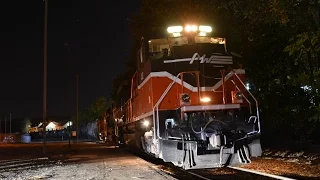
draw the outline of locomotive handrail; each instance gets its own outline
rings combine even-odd
[[[157,134],[155,130],[154,131],[154,139],[157,135],[159,139],[161,139],[159,129],[159,111],[158,107],[159,105],[165,97],[172,87],[178,78],[179,78],[180,74],[179,72],[178,76],[177,74],[171,83],[170,83],[166,89],[157,102],[154,106],[153,109],[153,121],[154,127],[156,123],[155,120],[156,122],[155,113],[155,107],[157,111]]]
[[[249,109],[251,115],[252,112],[251,103],[246,96],[242,94],[244,98],[247,102],[249,105]],[[234,80],[232,80],[230,81],[234,84],[238,91],[241,91],[239,87],[235,84]]]
[[[129,105],[131,101],[131,97],[129,100],[125,102],[122,106],[119,106],[121,107],[114,112],[115,113],[119,113],[117,112],[122,111],[122,109],[125,109],[125,106]]]
[[[239,81],[250,95],[254,100],[256,104],[256,108],[257,118],[258,129],[257,133],[260,133],[260,124],[259,109],[258,102],[257,100],[253,95],[246,87],[246,86],[240,78],[236,73],[237,72],[233,71],[235,76],[237,77]]]

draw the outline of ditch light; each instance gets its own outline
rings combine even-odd
[[[199,100],[202,102],[207,103],[211,101],[212,100],[208,97],[204,97]]]
[[[145,120],[144,122],[143,120],[143,126],[148,127],[149,125],[149,121]]]
[[[167,28],[167,31],[170,33],[179,33],[183,31],[183,27],[181,26],[171,26]]]
[[[200,33],[201,32],[208,33],[212,32],[212,27],[210,26],[206,26],[200,25],[199,28]]]

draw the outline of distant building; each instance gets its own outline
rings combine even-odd
[[[73,122],[69,120],[71,118],[65,117],[49,117],[47,123],[46,127],[46,131],[50,131],[61,130],[68,128],[68,127],[73,125]],[[42,132],[43,130],[43,124],[42,119],[34,119],[30,121],[33,121],[31,125],[28,125],[28,133],[38,132]]]

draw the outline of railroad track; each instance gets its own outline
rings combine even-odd
[[[295,180],[295,179],[282,176],[280,176],[272,174],[261,172],[248,169],[237,167],[230,167],[232,166],[228,167],[229,168],[244,172],[246,172],[259,175],[272,178],[274,179],[285,180]]]
[[[232,167],[227,167],[215,169],[198,170],[190,171],[184,171],[202,180],[221,179],[245,179],[264,180],[270,179],[287,180],[296,180],[294,179],[282,176],[275,175],[247,169],[238,167]]]
[[[230,166],[221,168],[203,169],[186,170],[177,167],[170,163],[166,163],[159,159],[154,158],[138,152],[129,151],[145,160],[155,165],[151,168],[162,172],[170,175],[178,179],[201,180],[216,180],[214,179],[223,180],[235,179],[240,180],[269,180],[273,179],[284,180],[295,180],[295,179],[261,172],[247,169],[238,167],[232,167]]]
[[[0,175],[2,172],[11,171],[19,171],[28,169],[32,169],[42,167],[47,167],[53,165],[59,164],[59,161],[52,160],[47,157],[40,157],[42,158],[26,159],[22,159],[6,160],[0,161]]]
[[[167,167],[159,166],[157,167],[159,170],[171,175],[179,179],[205,180],[227,180],[231,179],[250,180],[250,179],[257,180],[269,180],[273,179],[284,180],[296,180],[291,178],[260,172],[243,168],[235,167],[229,167],[219,168],[207,169],[185,170],[176,167],[170,164],[165,166]],[[170,168],[170,170],[168,170],[168,165]],[[190,175],[191,176],[186,176],[186,174]]]

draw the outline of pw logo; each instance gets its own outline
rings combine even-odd
[[[209,63],[213,58],[213,56],[209,57],[211,58],[205,58],[206,56],[206,54],[202,55],[204,56],[201,56],[197,53],[195,53],[192,57],[190,61],[190,64],[194,64],[192,63],[196,60],[200,60],[200,63]]]
[[[206,58],[206,54],[205,54],[201,56],[197,53],[193,53],[195,54],[191,57],[193,58],[176,59],[172,60],[164,60],[164,63],[168,63],[185,62],[189,62],[189,64],[194,64],[194,61],[201,61],[198,63],[203,63],[220,64],[233,64],[232,56],[214,55],[213,55],[208,58]]]
[[[208,58],[206,58],[206,54],[205,54],[201,56],[197,53],[195,53],[192,57],[190,61],[190,64],[194,64],[192,63],[197,60],[198,61],[200,61],[200,63],[205,63],[222,64],[232,64],[232,57],[230,56],[221,56],[213,55]]]

